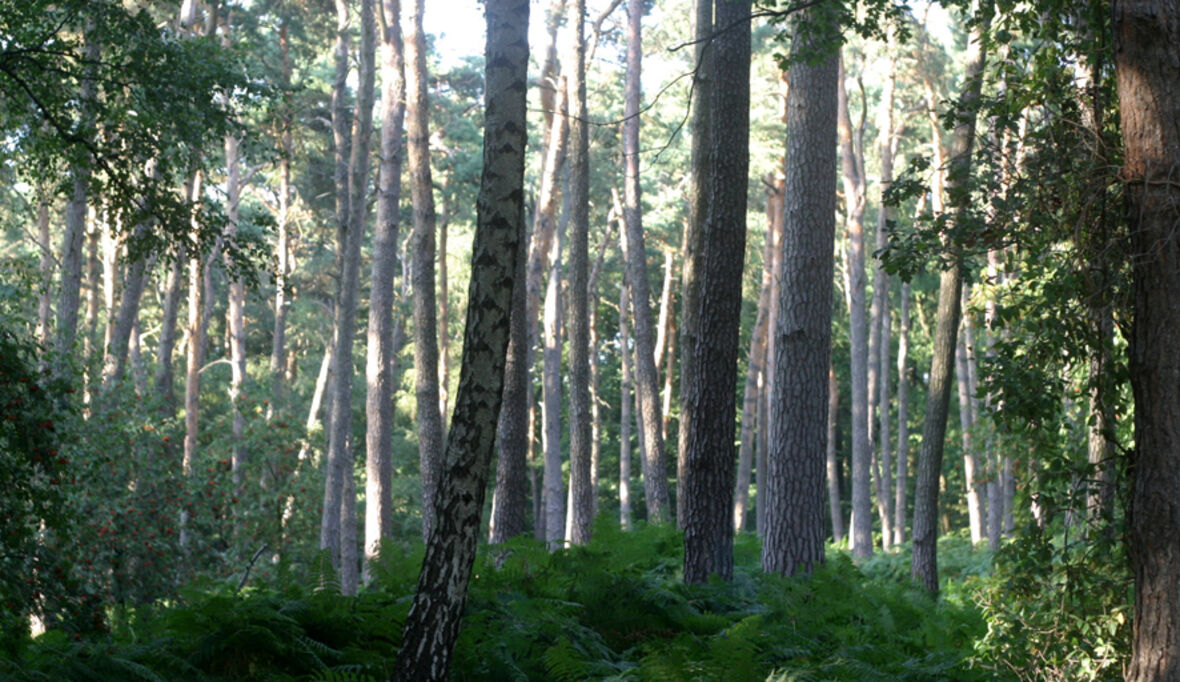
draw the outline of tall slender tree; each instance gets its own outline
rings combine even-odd
[[[392,431],[394,415],[393,401],[396,365],[393,316],[395,300],[394,278],[399,268],[399,212],[403,143],[402,129],[405,115],[404,48],[400,25],[400,0],[384,0],[375,10],[380,20],[381,42],[381,126],[376,213],[366,355],[366,482],[365,501],[364,576],[366,583],[371,578],[371,563],[382,539],[391,537],[393,531],[392,490]]]
[[[523,229],[523,179],[526,138],[526,84],[528,60],[528,0],[486,0],[487,35],[484,158],[472,261],[472,273],[458,393],[437,500],[437,524],[431,536],[392,679],[404,681],[445,680],[456,641],[474,560],[503,387],[504,370],[510,333],[510,316],[519,240]]]
[[[429,158],[429,110],[425,35],[423,27],[425,0],[412,0],[406,44],[407,146],[413,216],[412,250],[415,381],[417,405],[417,425],[422,487],[423,539],[428,538],[434,524],[433,511],[443,447],[444,430],[442,417],[439,410],[437,310],[435,290],[435,210],[432,175]]]
[[[936,546],[939,486],[957,334],[961,315],[960,305],[963,265],[956,246],[949,242],[950,262],[940,275],[937,320],[924,425],[914,495],[912,576],[935,594],[939,589]],[[963,220],[969,207],[971,155],[974,143],[976,115],[986,54],[985,35],[990,25],[992,6],[991,0],[976,0],[972,5],[973,26],[970,32],[964,84],[957,106],[958,114],[953,136],[946,191],[955,211],[955,220]]]

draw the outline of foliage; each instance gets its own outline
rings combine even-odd
[[[673,527],[643,527],[625,534],[601,516],[591,545],[549,553],[543,544],[522,538],[480,552],[451,678],[455,679],[763,680],[773,673],[784,679],[986,679],[966,663],[973,641],[983,634],[983,622],[971,601],[950,598],[936,603],[908,582],[878,568],[862,574],[843,553],[830,553],[828,564],[808,579],[787,579],[760,572],[758,540],[745,534],[737,541],[737,576],[734,582],[685,586],[680,579],[682,540]],[[422,552],[394,542],[383,546],[374,584],[357,598],[340,598],[332,589],[316,590],[298,586],[321,581],[275,582],[237,592],[232,584],[203,582],[186,588],[177,602],[132,608],[109,635],[73,641],[53,633],[39,638],[18,660],[0,664],[0,674],[15,680],[145,679],[323,679],[386,679],[398,644]]]

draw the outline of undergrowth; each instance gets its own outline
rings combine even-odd
[[[742,535],[735,544],[735,580],[695,585],[681,583],[682,541],[673,527],[645,527],[627,534],[605,521],[596,526],[594,543],[550,554],[543,545],[524,538],[480,552],[452,670],[454,680],[818,680],[966,680],[995,678],[967,664],[974,643],[987,629],[973,601],[953,597],[953,590],[936,602],[898,574],[901,557],[881,558],[858,570],[843,552],[831,552],[826,565],[807,578],[788,579],[761,573],[757,538]],[[298,584],[253,586],[237,593],[231,584],[188,589],[178,601],[123,615],[108,635],[77,639],[51,632],[26,645],[15,660],[0,661],[0,680],[388,680],[415,582],[422,551],[386,547],[371,587],[356,598],[342,598]]]

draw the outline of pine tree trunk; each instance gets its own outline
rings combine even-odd
[[[408,682],[445,681],[457,637],[481,526],[480,521],[502,393],[518,247],[523,221],[523,183],[526,119],[525,97],[528,59],[528,0],[486,0],[487,29],[485,134],[484,159],[472,260],[472,275],[458,391],[438,496],[437,526],[431,536],[392,679]]]
[[[655,329],[652,318],[651,301],[641,209],[639,152],[642,43],[641,24],[643,12],[643,0],[628,0],[627,63],[625,83],[623,137],[624,193],[624,214],[625,229],[622,241],[631,290],[636,354],[636,390],[644,432],[645,453],[643,469],[647,518],[649,522],[658,523],[668,520],[668,497],[658,373],[655,355]]]
[[[919,457],[914,499],[912,575],[931,592],[938,593],[937,551],[939,482],[941,468],[957,333],[960,320],[960,300],[963,267],[956,247],[951,245],[951,264],[941,273],[936,328],[933,340],[933,354],[922,442]],[[982,38],[990,27],[991,5],[989,0],[974,3],[972,15],[978,19],[969,36],[964,85],[958,104],[959,117],[954,132],[947,192],[955,204],[956,222],[964,217],[969,207],[970,195],[968,189],[976,114],[986,53]]]
[[[835,155],[831,152],[837,136],[837,85],[839,78],[839,50],[833,49],[826,56],[792,65],[788,77],[785,217],[782,244],[782,278],[778,314],[774,333],[775,359],[772,402],[773,421],[767,474],[765,532],[762,556],[763,570],[788,575],[807,573],[824,562],[824,466],[827,436],[828,376],[831,340],[835,198]],[[797,32],[793,52],[825,38]],[[824,23],[823,32],[839,30],[831,19],[816,17]]]
[[[827,436],[825,456],[828,505],[833,539],[837,544],[845,540],[845,527],[841,502],[840,479],[840,470],[837,446],[837,435],[839,400],[839,386],[833,366],[829,366],[828,377],[828,408],[826,432]]]
[[[844,80],[845,74],[842,59],[838,83],[838,128],[840,144],[847,240],[847,263],[850,351],[851,360],[852,450],[852,516],[851,545],[853,556],[862,559],[873,555],[871,477],[872,445],[869,441],[868,343],[866,313],[866,288],[863,217],[865,210],[865,182],[857,157]]]
[[[392,438],[397,362],[393,339],[395,294],[394,279],[399,269],[399,243],[402,154],[403,146],[402,130],[405,113],[404,53],[400,24],[400,0],[383,0],[382,6],[375,8],[381,19],[381,126],[377,201],[366,353],[366,459],[365,524],[363,577],[366,584],[372,579],[372,562],[376,559],[379,542],[393,535],[392,484]]]
[[[726,581],[733,577],[733,506],[736,410],[735,399],[744,260],[749,167],[749,125],[751,36],[749,0],[730,0],[716,6],[716,23],[728,29],[714,39],[711,149],[708,161],[712,171],[707,215],[701,242],[703,256],[697,313],[698,339],[694,352],[696,388],[692,390],[694,401],[683,407],[690,415],[685,491],[685,582],[703,582],[715,575]]]
[[[434,525],[433,511],[443,447],[443,423],[439,407],[439,357],[437,341],[437,301],[435,293],[435,217],[432,176],[429,159],[429,113],[425,34],[422,27],[425,0],[413,0],[406,44],[407,124],[408,160],[413,208],[413,264],[414,352],[416,376],[417,422],[422,489],[423,539],[428,538]]]
[[[693,10],[694,62],[690,131],[691,137],[691,171],[689,177],[689,214],[684,243],[681,304],[680,347],[680,416],[678,436],[677,485],[677,526],[684,528],[687,500],[685,488],[688,442],[691,415],[685,407],[696,402],[691,392],[697,387],[695,357],[699,328],[697,314],[699,310],[700,283],[699,273],[702,266],[702,242],[711,185],[711,168],[708,162],[711,147],[713,70],[712,63],[714,51],[711,47],[714,22],[714,0],[694,0]]]
[[[540,525],[544,528],[544,539],[552,549],[557,548],[564,538],[565,518],[565,486],[562,473],[561,426],[561,396],[562,392],[561,373],[562,325],[561,285],[562,277],[561,249],[564,236],[559,229],[552,242],[553,250],[544,303],[544,333],[542,397],[542,405],[544,466],[543,497],[544,519]]]

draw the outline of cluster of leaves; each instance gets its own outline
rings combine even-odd
[[[959,598],[934,602],[906,579],[897,580],[884,569],[866,577],[842,554],[833,552],[827,565],[808,578],[787,579],[760,572],[757,539],[743,535],[737,543],[737,578],[731,583],[681,584],[681,538],[673,527],[646,527],[624,534],[603,517],[591,545],[550,553],[542,544],[525,538],[484,550],[479,558],[452,671],[453,679],[686,679],[762,680],[775,673],[779,679],[983,679],[988,676],[966,665],[973,641],[983,635],[984,625],[974,604]],[[302,581],[282,580],[281,586],[236,590],[237,580],[184,590],[182,599],[166,607],[129,609],[108,636],[75,642],[56,635],[42,637],[14,663],[0,663],[0,672],[17,680],[92,679],[116,673],[122,679],[385,679],[390,670],[413,589],[422,550],[391,544],[383,546],[375,581],[359,598],[335,597],[330,574]],[[298,584],[326,587],[309,591]]]

